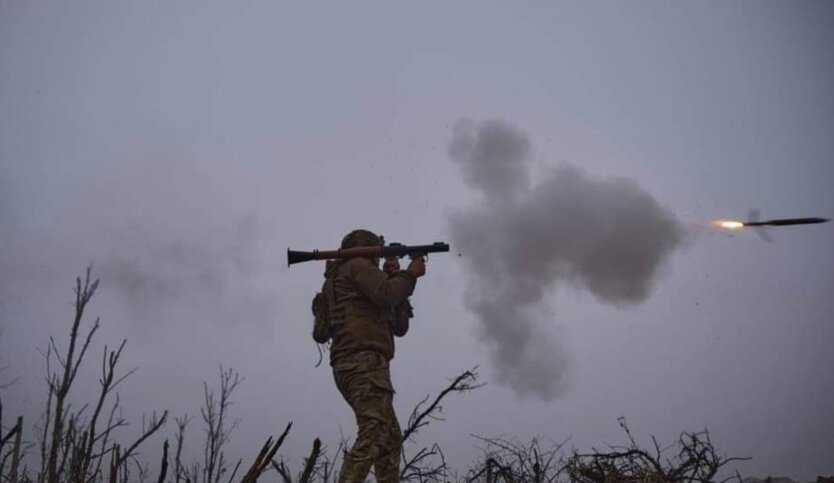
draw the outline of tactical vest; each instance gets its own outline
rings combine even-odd
[[[392,307],[375,305],[370,295],[362,291],[370,287],[361,288],[353,277],[356,261],[350,260],[328,263],[322,288],[313,300],[313,312],[316,317],[313,338],[321,344],[331,340],[330,350],[331,362],[355,352],[368,351],[378,352],[390,360],[394,353],[394,336],[403,336],[408,329],[408,319],[412,316],[411,307],[406,298]],[[403,294],[413,291],[413,284],[410,289],[401,279],[398,283]],[[370,265],[362,264],[365,270],[371,270]],[[396,323],[398,317],[404,323]]]

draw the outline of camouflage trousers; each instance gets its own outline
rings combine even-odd
[[[391,483],[399,481],[399,467],[402,439],[402,434],[393,407],[393,389],[387,360],[381,354],[366,351],[346,356],[334,362],[333,371],[337,388],[354,412],[358,429],[357,437],[353,446],[345,458],[339,478],[339,483],[362,483],[373,465],[377,481],[381,483]]]

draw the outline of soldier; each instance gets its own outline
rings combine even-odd
[[[343,464],[339,479],[340,483],[356,483],[364,481],[372,465],[379,483],[399,482],[399,465],[402,435],[393,407],[393,389],[388,365],[394,354],[394,336],[403,337],[407,331],[412,308],[406,299],[413,293],[417,279],[425,274],[425,262],[423,258],[413,259],[406,270],[400,270],[397,259],[386,261],[385,271],[379,269],[379,259],[354,258],[327,263],[322,291],[313,299],[313,310],[316,320],[313,336],[316,342],[324,343],[331,339],[330,360],[337,388],[354,412],[358,428],[357,437]],[[355,230],[343,238],[341,249],[384,244],[382,238],[367,230]]]

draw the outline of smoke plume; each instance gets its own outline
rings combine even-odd
[[[223,170],[220,162],[199,164],[185,156],[181,159],[171,156],[149,157],[110,168],[102,165],[90,186],[80,183],[47,213],[54,219],[47,230],[36,231],[24,224],[23,220],[37,218],[25,210],[0,212],[0,223],[9,227],[10,239],[0,257],[0,288],[13,294],[16,286],[27,286],[29,293],[44,297],[55,282],[74,275],[87,264],[93,263],[95,276],[100,277],[108,302],[116,308],[120,320],[129,321],[136,330],[154,330],[169,323],[186,324],[201,327],[207,323],[228,324],[228,320],[261,328],[268,324],[269,311],[274,308],[263,287],[263,280],[278,258],[269,254],[270,230],[257,213],[236,198],[226,197],[214,187],[219,181],[206,169]],[[224,187],[237,188],[231,180]]]
[[[578,167],[568,164],[548,169],[536,183],[531,183],[529,167],[531,148],[527,135],[503,121],[491,120],[482,122],[460,121],[455,125],[448,153],[452,160],[461,166],[465,182],[483,195],[483,202],[452,214],[449,218],[450,232],[457,249],[464,254],[469,280],[466,296],[467,307],[479,318],[482,337],[491,348],[499,382],[509,386],[519,395],[533,395],[546,399],[558,396],[564,388],[566,353],[539,325],[543,299],[559,283],[568,283],[588,291],[600,302],[619,306],[640,303],[650,295],[656,273],[683,239],[683,230],[673,214],[663,207],[634,181],[622,178],[599,180],[591,177]]]

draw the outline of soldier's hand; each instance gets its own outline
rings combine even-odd
[[[400,264],[398,258],[394,257],[390,257],[385,260],[383,267],[383,271],[390,276],[400,271]]]
[[[408,272],[412,274],[416,279],[426,274],[425,260],[424,257],[417,257],[411,261],[407,269]]]

